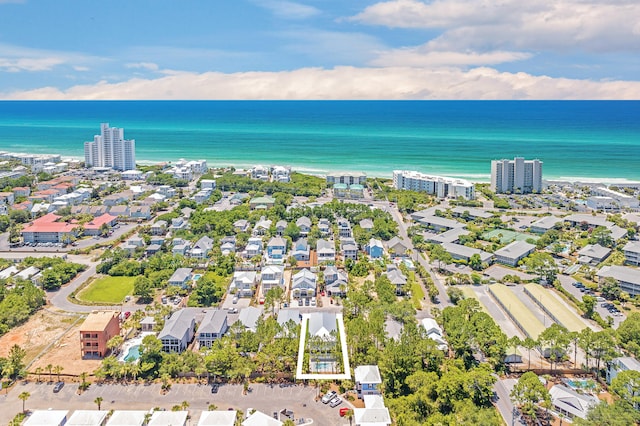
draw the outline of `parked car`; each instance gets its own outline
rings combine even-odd
[[[336,392],[332,390],[323,396],[321,400],[323,404],[328,404],[333,398],[337,396],[337,394]]]
[[[217,384],[213,384],[211,388],[211,393],[213,394],[217,393],[219,389],[219,385]]]
[[[341,417],[344,417],[350,409],[349,407],[343,407],[339,409],[339,413]]]
[[[56,384],[54,386],[53,391],[54,393],[58,393],[64,386],[64,382],[63,382],[59,381],[61,382],[56,382]]]
[[[342,399],[337,396],[330,401],[329,405],[333,408],[334,408],[341,404],[342,403]]]

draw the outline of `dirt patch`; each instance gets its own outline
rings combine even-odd
[[[11,330],[0,338],[0,356],[7,356],[12,345],[18,345],[26,351],[25,363],[28,364],[44,349],[52,342],[62,337],[67,329],[78,319],[78,316],[65,314],[43,309],[36,313],[24,324]]]
[[[58,365],[63,368],[61,375],[71,375],[76,376],[84,372],[91,374],[100,366],[101,360],[85,360],[81,358],[80,343],[80,327],[83,321],[80,321],[75,325],[66,333],[40,358],[31,366],[30,371],[33,372],[37,367],[41,367],[45,371],[47,371],[46,366],[50,364],[55,366]]]

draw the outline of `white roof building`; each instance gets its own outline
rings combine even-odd
[[[99,426],[103,425],[108,414],[108,411],[104,410],[76,410],[69,418],[65,425],[74,426]]]
[[[61,426],[65,424],[69,410],[34,410],[24,423],[24,426]]]
[[[182,426],[186,425],[188,411],[154,411],[148,423],[148,426]]]
[[[555,385],[550,389],[551,401],[555,409],[561,413],[572,418],[577,417],[585,419],[589,409],[598,404],[600,401],[597,397],[585,394],[581,394],[563,385]]]
[[[112,413],[107,423],[107,426],[142,426],[145,421],[145,417],[148,413],[147,411],[135,410],[117,410]]]
[[[224,411],[218,410],[214,411],[203,411],[198,422],[198,426],[234,426],[237,414],[237,410],[226,410]]]
[[[282,426],[283,424],[281,421],[277,420],[270,416],[266,414],[259,411],[255,411],[251,415],[247,417],[247,419],[242,422],[242,426]]]

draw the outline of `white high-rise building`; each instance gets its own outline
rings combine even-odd
[[[543,162],[539,160],[526,160],[522,157],[516,157],[512,160],[505,159],[499,160],[492,160],[491,165],[491,190],[497,193],[529,193],[542,191],[542,168]]]
[[[135,170],[136,166],[135,159],[135,140],[128,140],[124,139],[124,129],[118,128],[110,128],[108,123],[101,123],[101,134],[94,136],[94,142],[85,142],[84,146],[85,154],[85,167],[108,167],[120,171]]]
[[[466,180],[446,177],[428,175],[415,171],[409,171],[395,170],[393,173],[393,184],[394,188],[426,192],[434,195],[440,198],[456,198],[461,197],[465,199],[474,199],[475,195],[474,185],[470,182]]]

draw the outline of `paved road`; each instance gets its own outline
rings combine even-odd
[[[495,403],[496,407],[502,416],[507,425],[527,425],[521,418],[518,411],[515,407],[509,396],[510,393],[516,381],[515,379],[505,379],[503,380],[498,380],[494,385],[494,391],[496,395]]]
[[[67,383],[59,393],[53,393],[51,384],[30,382],[26,384],[19,383],[7,394],[0,395],[1,404],[3,408],[0,412],[0,424],[7,424],[22,408],[22,404],[17,395],[25,391],[31,394],[25,405],[27,409],[65,409],[73,411],[79,409],[98,409],[94,401],[98,396],[103,398],[102,408],[107,410],[128,409],[148,410],[155,407],[163,408],[168,410],[184,401],[189,403],[189,410],[192,417],[191,424],[197,424],[201,411],[206,410],[210,404],[215,404],[220,411],[232,408],[246,412],[249,407],[270,414],[285,408],[293,411],[296,418],[314,419],[312,424],[322,426],[345,425],[344,419],[339,417],[339,408],[347,406],[353,408],[346,400],[337,409],[315,401],[317,392],[316,388],[301,385],[284,387],[256,384],[252,384],[250,393],[242,395],[242,385],[221,385],[217,394],[211,394],[209,386],[192,384],[174,384],[166,395],[160,395],[161,384],[143,385],[91,385],[89,389],[81,395],[77,395],[78,383]]]
[[[69,295],[90,278],[96,275],[97,262],[91,262],[86,270],[77,275],[71,282],[56,291],[47,291],[47,298],[51,303],[54,306],[65,311],[74,312],[90,312],[99,308],[95,306],[87,306],[75,304],[68,300]]]

